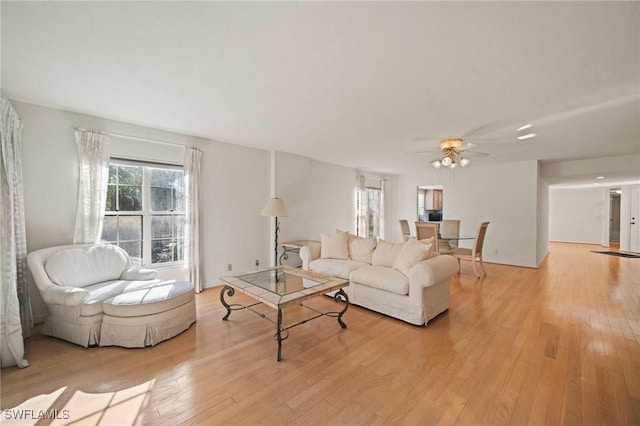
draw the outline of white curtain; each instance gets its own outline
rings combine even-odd
[[[381,178],[380,185],[380,197],[379,228],[379,238],[384,240],[385,236],[385,180]]]
[[[109,164],[109,156],[110,140],[108,136],[97,131],[91,130],[76,130],[75,135],[78,148],[78,198],[74,239],[74,243],[97,243],[101,237],[106,198]]]
[[[364,237],[368,237],[368,230],[367,199],[367,194],[366,187],[365,176],[361,174],[356,174],[356,190],[358,194],[358,204],[357,208],[358,222],[357,232],[358,236]]]
[[[28,363],[24,358],[24,337],[29,337],[32,325],[32,316],[27,279],[26,258],[27,253],[24,208],[20,139],[22,126],[17,113],[6,99],[0,98],[1,121],[0,126],[1,152],[0,173],[0,322],[0,367],[12,366],[27,367]]]
[[[189,271],[189,279],[194,285],[197,293],[202,291],[202,285],[200,275],[199,224],[200,220],[199,207],[200,166],[201,160],[201,150],[194,148],[187,148],[185,152],[184,166],[185,164],[186,202],[185,251],[185,258]]]

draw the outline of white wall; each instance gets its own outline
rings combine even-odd
[[[470,167],[455,171],[455,183],[449,183],[448,172],[441,170],[427,170],[424,174],[399,176],[397,186],[397,200],[396,219],[407,218],[411,224],[417,217],[417,185],[442,185],[444,192],[444,219],[461,219],[461,235],[474,235],[480,222],[489,221],[483,256],[486,261],[521,266],[538,267],[538,199],[539,195],[538,174],[538,165],[536,161],[528,161],[485,167]],[[397,233],[399,239],[399,227]]]
[[[270,163],[268,151],[242,147],[76,113],[11,101],[23,123],[22,150],[27,246],[29,252],[44,247],[72,243],[75,219],[77,182],[77,150],[72,126],[100,129],[104,131],[160,140],[203,148],[201,192],[201,211],[202,277],[205,287],[219,284],[218,276],[227,274],[226,265],[232,263],[234,273],[255,268],[255,258],[265,265],[269,255],[269,220],[258,215],[269,195],[269,177]],[[165,145],[149,144],[113,138],[113,149],[117,155],[162,159],[182,163],[183,159],[182,148],[169,147]],[[32,304],[36,321],[43,319],[46,309],[35,286],[31,283]],[[161,274],[167,276],[184,276],[184,267],[177,270],[161,270]]]
[[[255,260],[259,260],[260,265],[267,265],[269,257],[270,226],[268,218],[259,215],[270,195],[269,184],[270,162],[268,151],[215,142],[208,142],[203,159],[201,181],[202,192],[201,225],[201,261],[203,265],[203,281],[207,287],[219,284],[219,276],[228,275],[227,264],[232,264],[234,274],[255,269]]]
[[[304,157],[280,152],[276,152],[275,195],[284,200],[290,212],[290,217],[281,219],[280,242],[304,239],[320,240],[320,233],[333,233],[337,229],[343,229],[353,232],[355,220],[355,204],[354,200],[355,182],[355,170],[350,168],[317,161]],[[296,265],[300,263],[299,257],[292,253],[286,263]]]
[[[550,188],[550,200],[554,201],[549,217],[550,226],[554,231],[550,233],[550,240],[557,241],[564,241],[580,243],[593,243],[608,247],[610,237],[609,232],[610,213],[610,188]],[[630,186],[621,186],[620,207],[620,238],[619,247],[621,251],[629,251],[630,213]]]
[[[310,202],[310,165],[312,161],[308,158],[280,152],[276,152],[275,174],[276,196],[283,199],[290,213],[290,217],[281,219],[280,241],[292,241],[310,238],[309,227],[309,218],[313,211]]]
[[[580,189],[563,189],[549,188],[549,239],[553,241],[582,243],[601,244],[603,237],[603,229],[605,221],[605,201],[608,197],[608,189],[594,189],[590,188]]]
[[[309,175],[309,189],[308,198],[310,210],[309,217],[304,219],[308,221],[308,236],[318,240],[321,233],[334,233],[336,228],[355,232],[355,169],[312,160],[310,164]]]
[[[541,177],[549,184],[562,184],[568,179],[573,181],[577,177],[587,178],[590,183],[596,176],[603,175],[607,177],[607,180],[601,183],[610,187],[615,186],[621,186],[615,182],[622,177],[623,182],[629,182],[629,175],[633,175],[635,180],[640,184],[640,170],[638,166],[640,163],[640,154],[632,154],[622,156],[594,158],[579,160],[569,160],[545,162],[541,164],[540,171]]]
[[[539,265],[544,259],[548,253],[549,229],[549,187],[540,177],[540,164],[538,164],[538,184],[537,215],[536,219],[537,223],[537,253],[536,264]]]

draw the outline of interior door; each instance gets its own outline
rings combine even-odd
[[[630,191],[630,251],[640,253],[640,186],[631,186]]]

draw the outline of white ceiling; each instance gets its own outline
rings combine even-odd
[[[391,174],[425,171],[434,155],[414,152],[435,149],[442,138],[470,136],[489,157],[473,160],[473,167],[500,162],[589,158],[640,154],[640,2],[108,2],[2,2],[2,89],[9,98],[166,129],[226,142],[293,153],[328,162]],[[531,122],[538,137],[525,141],[516,141],[516,128]]]

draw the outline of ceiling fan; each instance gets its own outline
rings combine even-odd
[[[439,157],[433,160],[431,164],[434,168],[439,169],[444,166],[446,168],[453,169],[458,166],[465,167],[471,163],[470,157],[485,157],[489,155],[488,153],[473,151],[468,150],[478,145],[471,143],[464,143],[464,140],[460,138],[454,138],[441,141],[439,145],[440,149],[439,151],[422,151],[423,153],[432,152],[439,152]]]

